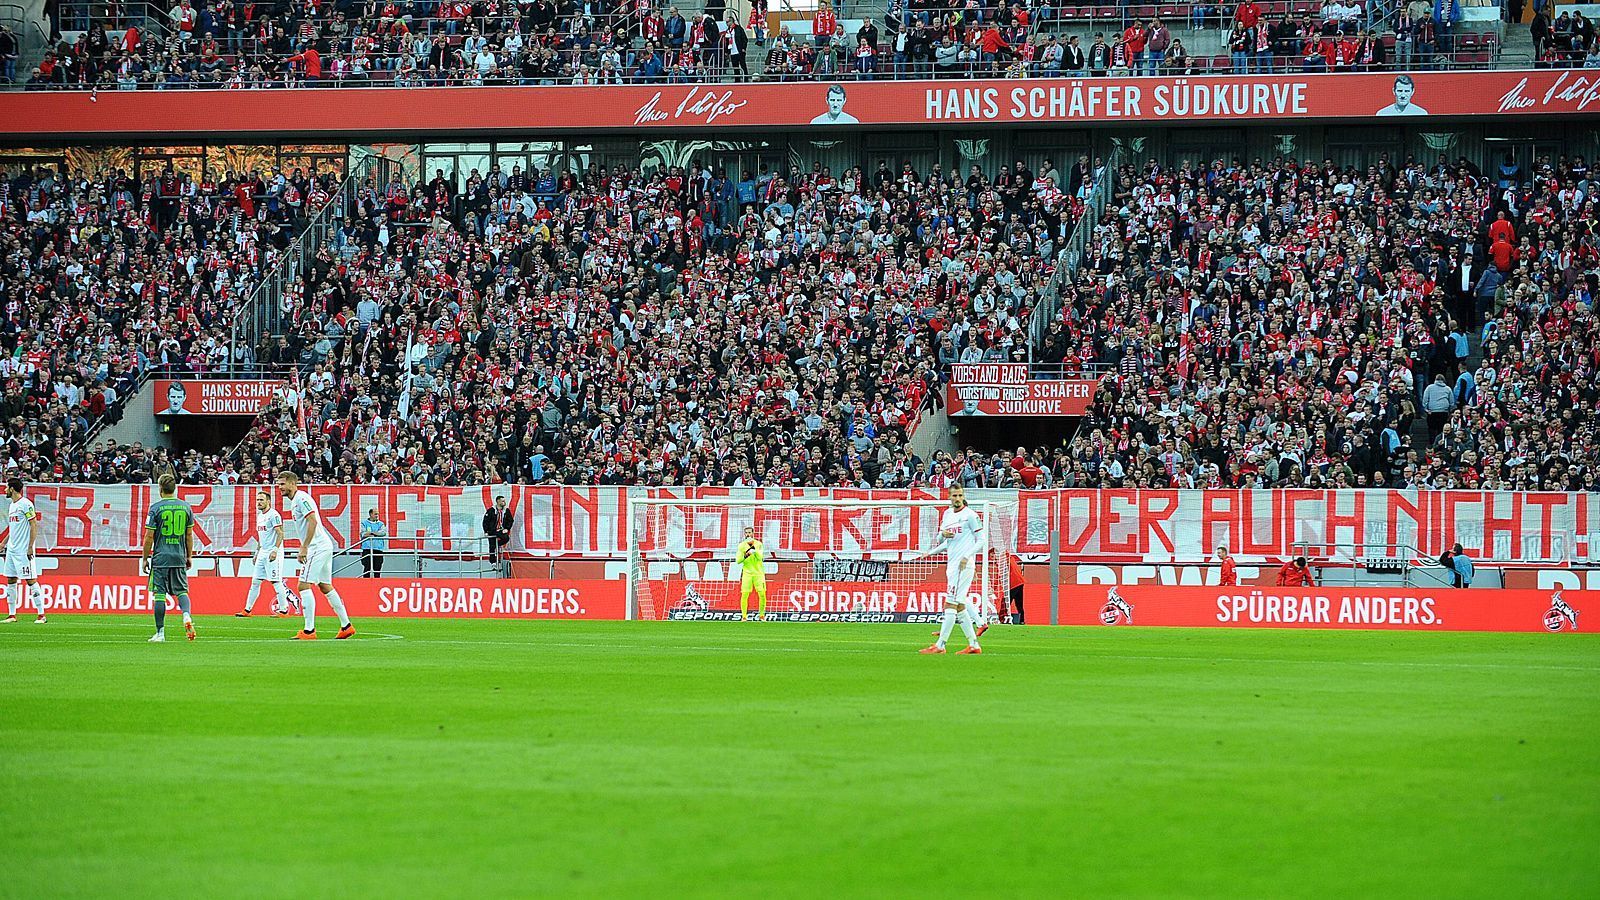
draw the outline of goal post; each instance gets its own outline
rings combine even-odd
[[[763,544],[768,618],[789,621],[935,621],[943,613],[947,558],[939,534],[940,519],[948,503],[942,500],[898,499],[718,497],[711,498],[629,497],[625,508],[628,557],[627,616],[640,619],[735,619],[740,615],[741,569],[736,556],[748,528]],[[971,505],[983,522],[984,535],[971,588],[987,612],[1004,609],[1010,592],[1008,554],[1014,545],[1016,504],[977,498]],[[755,615],[759,601],[749,598],[749,612]]]

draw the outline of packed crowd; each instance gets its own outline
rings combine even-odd
[[[580,175],[514,171],[470,178],[463,189],[438,173],[421,185],[366,185],[359,214],[350,216],[285,303],[290,328],[243,363],[298,366],[304,373],[297,386],[227,455],[172,460],[180,478],[191,481],[255,481],[290,465],[317,479],[387,483],[541,482],[892,485],[955,477],[953,460],[926,466],[908,450],[908,436],[937,397],[941,371],[960,358],[1027,359],[1026,324],[1094,175],[1086,159],[1066,172],[1008,165],[994,177],[891,166],[727,173],[695,166],[651,173],[593,168]],[[119,481],[123,473],[102,462],[128,449],[97,447],[82,465],[45,476]]]
[[[1058,33],[1070,10],[1044,0],[973,0],[963,3],[891,0],[880,16],[846,20],[825,0],[806,21],[772,20],[760,0],[744,16],[713,0],[693,12],[652,3],[486,2],[482,0],[337,0],[327,3],[254,3],[243,0],[177,0],[173,4],[69,6],[81,12],[51,21],[52,48],[24,80],[30,89],[79,88],[110,90],[356,85],[418,86],[679,83],[756,78],[782,80],[843,78],[1185,74],[1213,69],[1343,71],[1487,61],[1452,57],[1460,2],[1413,0],[1391,20],[1385,2],[1368,8],[1364,0],[1330,0],[1318,7],[1246,0],[1238,5],[1187,4],[1172,9],[1199,28],[1213,19],[1229,24],[1228,56],[1195,58],[1159,19],[1126,12],[1092,41]],[[1581,60],[1593,45],[1593,29],[1579,13],[1552,22],[1545,16],[1534,26],[1553,60]],[[3,78],[14,83],[17,38],[0,28],[0,59],[10,60]]]
[[[332,177],[295,171],[267,180],[254,173],[232,175],[220,182],[199,183],[170,169],[138,181],[119,169],[85,178],[40,165],[0,174],[0,420],[5,423],[0,468],[50,480],[112,481],[148,474],[157,452],[133,446],[106,453],[86,453],[86,439],[102,420],[115,421],[124,402],[147,374],[208,372],[230,366],[228,341],[231,309],[255,285],[258,273],[283,246],[307,209],[325,202]]]
[[[221,299],[238,292],[283,208],[264,219],[253,188],[195,192],[172,221],[116,180],[12,179],[7,207],[6,468],[47,480],[121,481],[170,467],[189,482],[263,481],[286,466],[319,480],[394,483],[522,482],[908,486],[1377,487],[1595,490],[1600,487],[1599,204],[1583,157],[1483,170],[1443,158],[1353,169],[1288,161],[1126,166],[1110,174],[1085,158],[1064,170],[1006,165],[994,176],[888,166],[730,173],[702,169],[475,174],[462,189],[438,172],[422,185],[370,184],[286,306],[289,332],[231,362],[293,366],[305,374],[238,447],[218,456],[72,444],[138,376],[157,364],[201,369],[229,364],[215,328]],[[917,456],[908,436],[937,403],[951,362],[1028,359],[1026,321],[1052,275],[1052,263],[1096,178],[1112,178],[1110,203],[1035,360],[1053,369],[1105,375],[1083,426],[1056,447]]]
[[[1590,170],[1582,157],[1543,163],[1530,173],[1508,160],[1490,173],[1441,157],[1432,167],[1413,161],[1354,170],[1323,164],[1270,163],[1124,167],[1111,204],[1050,332],[1042,358],[1071,368],[1093,362],[1111,367],[1079,434],[1047,456],[1021,453],[1049,484],[1169,487],[1289,486],[1596,490],[1600,482],[1600,333],[1595,314],[1600,285],[1600,214]]]

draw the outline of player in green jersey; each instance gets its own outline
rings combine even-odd
[[[149,642],[163,642],[167,597],[176,596],[181,609],[187,640],[194,641],[196,636],[191,615],[187,581],[187,568],[193,552],[193,512],[187,504],[175,498],[176,482],[174,475],[164,473],[158,481],[161,498],[152,505],[146,523],[141,565],[150,575],[149,589],[152,595],[156,632]]]

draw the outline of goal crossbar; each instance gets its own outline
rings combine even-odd
[[[629,564],[627,579],[627,618],[665,618],[690,597],[704,607],[701,612],[725,612],[729,596],[738,596],[738,581],[731,566],[736,558],[736,536],[726,522],[713,538],[690,548],[668,548],[659,542],[671,529],[655,530],[668,522],[678,522],[677,527],[691,528],[695,510],[711,512],[721,520],[726,511],[768,511],[787,516],[792,512],[856,509],[863,512],[938,511],[949,508],[949,501],[936,498],[874,498],[867,496],[690,496],[629,496],[626,501],[627,524],[624,531]],[[859,589],[863,580],[888,585],[886,596],[906,597],[909,590],[925,595],[929,586],[944,581],[944,568],[929,557],[939,551],[938,526],[925,519],[911,529],[910,540],[923,546],[866,546],[826,548],[812,544],[795,552],[784,546],[768,546],[769,564],[779,564],[778,580],[804,592]],[[1006,596],[1005,543],[997,543],[998,510],[992,501],[980,500],[970,504],[981,519],[984,532],[973,589],[991,605]],[[826,567],[827,560],[889,565],[891,569],[855,572],[848,567]],[[811,559],[811,570],[794,568]],[[640,527],[647,519],[657,523],[651,527]],[[683,509],[682,521],[671,509]],[[662,565],[658,572],[651,559]]]

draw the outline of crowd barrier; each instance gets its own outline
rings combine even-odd
[[[335,579],[335,587],[353,618],[419,617],[434,618],[565,619],[618,620],[625,618],[625,588],[621,581],[563,581],[520,579]],[[50,614],[137,614],[152,610],[147,577],[41,577]],[[192,612],[199,615],[231,615],[244,607],[250,579],[199,575],[189,580]],[[255,607],[256,614],[270,613],[272,590],[264,585]],[[319,599],[321,613],[331,616],[331,610]]]
[[[1581,610],[1600,606],[1600,591],[1524,590],[1278,588],[1266,586],[1063,585],[1059,595],[1058,620],[1066,625],[1356,629],[1436,631],[1529,632],[1578,631]],[[624,583],[619,580],[478,579],[462,580],[338,579],[335,585],[355,619],[430,618],[537,620],[621,620],[627,618]],[[938,618],[942,596],[936,592],[892,598],[877,593],[863,602],[849,584],[832,593],[813,584],[804,589],[776,589],[768,599],[771,617],[792,621],[930,622]],[[137,577],[52,577],[41,578],[51,615],[148,613],[152,608],[147,579]],[[226,616],[243,608],[249,579],[199,575],[190,580],[193,613]],[[1029,583],[1023,592],[1027,624],[1049,624],[1051,616],[1049,585]],[[728,619],[734,610],[725,603],[710,607],[681,607],[663,617],[678,619]],[[270,590],[263,590],[256,611],[264,615],[270,608]]]
[[[1075,586],[1062,592],[1061,622],[1072,625],[1357,629],[1431,631],[1530,632],[1577,631],[1580,610],[1600,599],[1600,593],[1520,590],[1406,589],[1326,589],[1259,587],[1175,587],[1141,585],[1110,587]]]

